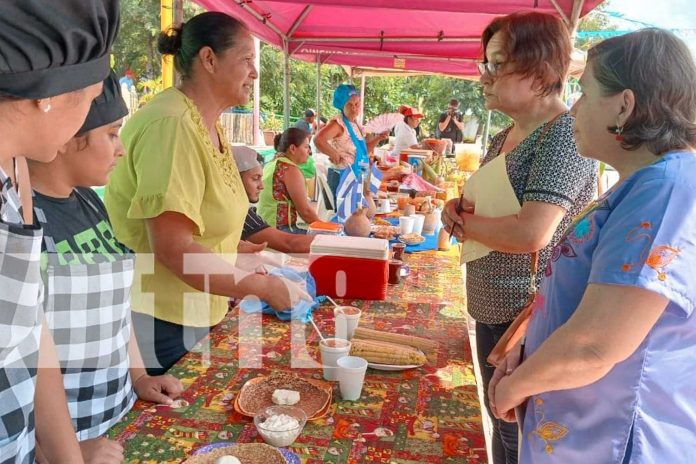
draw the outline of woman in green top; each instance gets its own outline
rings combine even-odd
[[[258,74],[254,66],[255,49],[252,37],[242,23],[222,13],[206,12],[161,35],[158,42],[160,53],[174,55],[174,63],[182,78],[180,86],[162,91],[126,122],[121,135],[127,154],[116,166],[105,193],[105,201],[118,239],[138,254],[138,273],[134,282],[133,301],[134,325],[142,354],[151,375],[160,374],[172,365],[226,315],[229,299],[254,295],[280,311],[291,307],[301,298],[310,298],[297,285],[276,277],[244,272],[233,265],[248,207],[248,200],[237,168],[218,121],[223,109],[247,103]]]
[[[306,231],[297,227],[297,214],[308,224],[320,219],[308,199],[304,177],[298,166],[306,162],[309,157],[309,134],[302,130],[294,127],[285,130],[279,140],[277,157],[264,167],[263,179],[264,187],[260,195],[258,210],[259,215],[270,225],[284,231],[299,233],[306,233]]]

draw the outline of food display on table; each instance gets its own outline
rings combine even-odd
[[[273,392],[272,399],[273,403],[277,405],[293,405],[297,404],[300,400],[300,393],[296,391],[292,390],[281,389],[277,389]]]
[[[231,464],[237,462],[243,464],[299,464],[299,460],[296,455],[285,450],[280,450],[275,447],[262,443],[246,443],[244,444],[216,444],[204,446],[196,451],[193,456],[186,460],[184,464]]]
[[[315,221],[309,224],[308,230],[308,234],[316,235],[318,234],[335,235],[339,235],[341,232],[341,226],[335,223],[324,221]]]
[[[379,238],[389,240],[394,240],[399,232],[399,227],[390,225],[377,225],[379,226],[372,225],[372,233],[375,238]]]
[[[332,393],[331,385],[322,381],[311,379],[306,379],[296,375],[288,373],[279,372],[268,376],[257,377],[246,382],[235,399],[234,408],[241,414],[251,417],[268,407],[276,405],[272,398],[277,390],[288,390],[298,393],[299,400],[294,406],[303,410],[309,421],[321,417],[326,413],[331,401]]]
[[[403,234],[398,237],[398,240],[407,245],[417,245],[424,242],[425,238],[419,234],[413,233]]]
[[[291,445],[297,438],[301,432],[307,420],[307,417],[303,410],[298,407],[292,406],[271,406],[260,411],[254,418],[254,423],[257,430],[266,443],[278,447],[283,447]]]
[[[354,338],[373,341],[380,341],[393,343],[418,349],[426,356],[427,360],[433,363],[437,361],[439,346],[437,342],[426,338],[410,335],[394,333],[361,327],[355,329]]]
[[[420,349],[405,345],[390,342],[357,338],[354,335],[351,346],[350,355],[363,358],[372,364],[408,367],[417,367],[426,363],[427,359],[425,355]]]

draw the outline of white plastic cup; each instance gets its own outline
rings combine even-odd
[[[354,356],[344,356],[337,360],[338,368],[338,375],[339,387],[343,400],[350,401],[355,401],[360,398],[364,382],[365,374],[369,363],[363,358]]]
[[[420,235],[422,235],[423,228],[425,219],[425,215],[423,214],[418,213],[413,216],[414,220],[413,233]]]
[[[380,212],[383,213],[390,213],[391,211],[391,207],[389,199],[388,198],[386,199],[382,199]]]
[[[320,341],[320,350],[322,362],[324,379],[330,381],[338,381],[338,375],[337,360],[348,355],[350,351],[351,345],[350,341],[339,338],[328,338],[323,341]]]
[[[413,232],[415,218],[411,216],[400,216],[399,219],[400,235],[409,234]]]
[[[334,309],[335,325],[335,337],[351,341],[359,322],[361,315],[361,310],[353,306],[339,306]]]

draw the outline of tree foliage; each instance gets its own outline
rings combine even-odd
[[[612,24],[610,19],[604,12],[610,8],[610,0],[606,0],[581,19],[578,27],[578,31],[587,31],[591,32],[600,31],[611,31],[617,29],[616,25]],[[575,44],[576,48],[586,51],[603,39],[600,37],[591,37],[582,39],[578,38]]]
[[[114,67],[117,74],[121,75],[128,69],[132,69],[138,79],[156,79],[161,73],[161,56],[157,50],[157,37],[160,31],[160,0],[120,0],[121,17],[119,34],[112,49],[112,53],[114,57]],[[204,10],[191,1],[184,1],[184,20]]]
[[[423,134],[433,134],[440,112],[445,109],[450,99],[457,98],[463,111],[470,110],[473,115],[483,121],[487,113],[484,107],[480,84],[474,81],[431,75],[427,76],[393,77],[370,77],[366,78],[365,99],[365,121],[381,113],[396,111],[399,106],[405,104],[415,107],[423,111],[425,117],[422,122]],[[283,57],[280,51],[272,47],[263,45],[261,51],[261,108],[263,112],[283,114]],[[306,108],[316,108],[316,64],[290,59],[290,115],[295,118],[300,117]],[[337,110],[331,106],[333,91],[338,84],[349,81],[350,77],[341,66],[321,65],[321,79],[322,87],[320,113],[328,117],[337,114]],[[496,114],[492,121],[499,127],[505,125],[508,120],[505,116]],[[361,82],[357,78],[354,83],[358,88]]]
[[[414,106],[423,112],[422,134],[429,135],[434,133],[439,115],[446,107],[449,99],[458,98],[461,111],[469,111],[481,121],[485,120],[487,113],[484,104],[480,84],[476,81],[451,78],[438,75],[403,77],[370,77],[366,79],[365,100],[365,120],[369,119],[381,113],[395,111],[402,103]],[[132,69],[139,80],[155,81],[160,73],[160,56],[156,49],[156,41],[160,26],[159,13],[160,0],[121,0],[121,30],[113,49],[116,71],[121,74],[127,69]],[[262,43],[260,61],[261,113],[283,115],[283,71],[284,65],[282,52]],[[292,120],[301,117],[307,108],[316,108],[316,64],[290,59],[290,112]],[[321,65],[321,100],[319,110],[322,115],[330,118],[338,112],[331,106],[333,91],[338,84],[349,81],[350,77],[342,67],[330,65]],[[581,21],[579,31],[611,30],[615,28],[602,12],[608,6],[606,1]],[[510,119],[494,111],[492,119],[493,133],[508,124]],[[190,1],[184,1],[184,19],[188,18],[202,10]],[[584,39],[575,44],[583,50],[595,44],[596,40]],[[356,80],[355,85],[359,87],[360,81]]]

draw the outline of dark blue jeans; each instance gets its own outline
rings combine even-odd
[[[492,442],[493,464],[516,464],[518,460],[518,427],[516,423],[510,423],[496,419],[490,411],[488,399],[488,386],[494,372],[495,368],[485,360],[510,324],[510,323],[494,325],[481,323],[476,321],[476,338],[477,354],[482,376],[485,405],[491,419],[493,427]]]
[[[343,171],[333,168],[328,168],[327,173],[327,183],[330,189],[333,196],[334,201],[334,205],[339,206],[336,204],[337,200],[337,191],[342,172]]]
[[[161,320],[148,315],[132,312],[132,327],[135,331],[139,347],[148,375],[161,375],[165,373],[199,341],[209,333],[212,327],[188,327]]]

